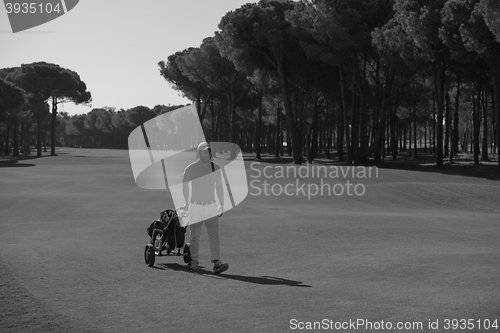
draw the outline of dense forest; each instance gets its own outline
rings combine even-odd
[[[163,76],[169,85],[194,103],[208,140],[235,142],[246,152],[254,152],[259,160],[262,154],[291,155],[294,163],[312,162],[319,157],[353,163],[378,162],[387,158],[398,160],[398,152],[405,151],[415,159],[423,151],[434,154],[437,168],[441,168],[446,160],[451,162],[461,153],[470,154],[477,165],[497,155],[500,136],[500,2],[493,0],[263,0],[257,3],[249,3],[223,16],[214,35],[204,39],[200,46],[181,50],[158,62],[159,75]],[[133,129],[149,119],[182,106],[139,106],[125,110],[112,107],[96,108],[86,114],[70,116],[57,110],[57,105],[64,102],[91,103],[91,94],[77,73],[54,64],[39,62],[0,70],[0,149],[7,155],[31,154],[30,146],[34,144],[40,157],[43,146],[63,146],[127,149],[127,137]]]

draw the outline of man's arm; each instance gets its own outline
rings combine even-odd
[[[183,179],[183,193],[185,201],[184,211],[188,211],[190,202],[190,198],[189,183],[191,180],[189,174],[188,168],[186,168],[184,172]]]
[[[220,167],[217,171],[216,184],[216,194],[220,204],[219,209],[219,216],[221,216],[223,214],[224,210],[223,208],[224,204],[224,196],[222,184],[221,179],[221,169]]]

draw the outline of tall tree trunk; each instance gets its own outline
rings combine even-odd
[[[494,103],[496,110],[493,111],[496,112],[496,132],[497,136],[496,140],[497,150],[498,170],[500,171],[500,76],[496,74],[494,84],[494,92],[495,90],[494,97],[493,96],[495,103]]]
[[[313,158],[317,158],[318,154],[321,154],[324,147],[323,144],[324,130],[323,123],[324,125],[324,120],[320,119],[318,122],[317,127],[317,133],[318,141],[316,150],[313,155]]]
[[[358,72],[357,65],[357,57],[355,56],[352,58],[353,62],[353,73],[352,77],[351,98],[351,157],[355,164],[359,162],[359,131],[358,110],[356,100],[357,72]]]
[[[210,105],[211,123],[211,129],[210,133],[211,133],[210,141],[216,141],[215,138],[215,113],[213,100],[214,99],[210,100]]]
[[[496,99],[496,82],[497,78],[495,77],[494,76],[493,81],[491,94],[492,98],[492,126],[493,134],[492,138],[493,144],[493,153],[497,153],[498,149],[497,134],[497,125],[498,119],[496,113],[497,104]]]
[[[24,151],[27,156],[31,155],[31,149],[30,134],[31,122],[27,122],[25,126],[25,137],[24,141],[25,147]]]
[[[20,132],[19,134],[20,140],[19,144],[20,150],[20,154],[24,154],[26,157],[26,149],[25,151],[26,146],[25,141],[26,143],[26,134],[25,127],[26,125],[24,121],[20,121],[22,122],[19,125]]]
[[[474,154],[474,124],[473,122],[471,131],[470,136],[470,145],[469,149],[472,154]],[[475,113],[475,110],[474,111]]]
[[[466,128],[465,132],[463,134],[462,144],[462,148],[465,153],[468,153],[468,141],[467,143],[468,137],[468,129]]]
[[[345,131],[343,107],[340,105],[338,112],[337,131],[337,149],[338,157],[339,161],[344,161],[344,129]]]
[[[414,158],[416,159],[418,158],[417,145],[417,125],[416,108],[416,104],[414,104],[413,109],[413,125],[414,143]]]
[[[289,134],[289,132],[287,132],[287,154],[288,156],[292,156],[292,151],[291,138]],[[286,116],[285,117],[286,119]]]
[[[350,131],[350,124],[349,117],[346,104],[345,87],[344,73],[342,64],[340,64],[339,69],[339,74],[341,93],[341,101],[342,111],[344,119],[344,130],[347,155],[347,163],[348,165],[352,164],[352,157]]]
[[[57,111],[57,97],[53,96],[52,99],[52,112],[51,131],[51,156],[57,156],[55,152],[56,134]]]
[[[408,127],[408,136],[409,140],[408,145],[409,149],[408,156],[411,157],[412,157],[412,111],[413,105],[412,105],[409,110],[409,115],[408,120],[409,118]]]
[[[308,163],[312,163],[314,158],[316,154],[318,143],[318,111],[319,107],[318,102],[318,98],[317,94],[316,94],[314,106],[313,111],[311,129],[311,133],[310,138],[311,136],[310,148],[308,156]]]
[[[229,142],[236,144],[237,143],[236,130],[236,109],[234,92],[232,88],[229,91],[228,98],[229,120]],[[236,157],[236,147],[235,145],[231,145],[230,154],[230,158],[233,159]]]
[[[326,112],[326,124],[325,122],[326,128],[326,158],[329,159],[331,158],[330,152],[332,147],[331,148],[333,138],[332,136],[333,132],[333,128],[332,123],[330,120],[330,116],[327,107]]]
[[[298,95],[303,96],[299,99],[301,100],[300,115],[299,121],[296,123],[298,128],[298,133],[300,145],[300,156],[304,156],[303,152],[306,151],[307,153],[308,145],[306,141],[307,131],[307,113],[309,100],[307,97],[307,89],[303,89],[297,88]]]
[[[433,93],[432,101],[433,109],[432,128],[432,141],[431,152],[435,157],[436,153],[436,91],[434,88]]]
[[[273,150],[272,152],[273,147],[272,143],[271,126],[269,123],[266,127],[267,137],[267,142],[268,154],[272,154]]]
[[[396,111],[392,112],[392,110],[390,116],[390,121],[391,143],[391,147],[392,157],[395,162],[397,159],[398,149],[397,132],[396,125],[397,127],[396,120]]]
[[[200,121],[202,124],[205,115],[208,108],[208,104],[209,106],[213,98],[211,97],[213,96],[209,96],[205,102],[204,104],[203,102],[203,106],[200,116],[199,114]],[[200,102],[201,104],[201,101]]]
[[[399,145],[399,149],[397,150],[401,151],[404,150],[403,143],[403,138],[404,134],[402,129],[400,125],[397,126]]]
[[[294,101],[293,108],[294,112],[297,136],[297,141],[296,145],[301,146],[301,137],[302,133],[301,128],[299,128],[300,121],[299,117],[300,111],[300,103],[298,93],[296,89],[293,90],[293,95]],[[293,154],[293,149],[292,151],[292,156]]]
[[[480,142],[479,143],[480,129],[480,120],[479,115],[480,117],[481,103],[482,78],[482,71],[480,70],[479,78],[478,82],[477,91],[477,99],[474,105],[474,123],[473,125],[474,129],[473,134],[474,132],[474,163],[479,165]]]
[[[258,93],[259,104],[258,105],[258,118],[256,123],[256,127],[255,144],[256,159],[261,159],[261,143],[262,123],[262,110],[263,94],[261,90],[259,90]]]
[[[403,126],[402,130],[403,134],[402,132],[403,140],[403,150],[407,150],[407,134],[408,130],[407,130],[406,126]]]
[[[18,157],[19,157],[19,150],[18,125],[19,127],[17,118],[16,120],[15,118],[13,125],[13,156]]]
[[[375,162],[380,161],[383,156],[385,156],[384,142],[386,121],[386,108],[388,107],[390,94],[392,88],[392,84],[395,77],[395,71],[392,69],[386,68],[385,73],[385,83],[383,89],[380,111],[380,115],[379,124],[377,129],[377,133],[374,133],[374,143],[375,149],[374,158]]]
[[[437,129],[436,138],[437,142],[436,147],[436,168],[443,168],[443,114],[445,94],[445,81],[446,69],[444,64],[434,64],[434,82],[437,100],[437,123],[436,125]]]
[[[380,161],[380,153],[378,145],[378,135],[379,131],[378,128],[380,125],[380,115],[382,95],[380,91],[381,82],[380,77],[380,57],[376,56],[376,60],[375,79],[376,77],[375,86],[375,91],[374,95],[375,103],[374,108],[372,128],[371,149],[373,152],[375,161]]]
[[[429,119],[425,118],[424,123],[424,153],[427,153],[427,130],[428,120]]]
[[[215,135],[213,139],[213,141],[223,141],[219,139],[222,137],[220,135],[222,124],[221,116],[223,111],[223,108],[220,102],[218,102],[217,105],[217,114],[215,126]]]
[[[458,155],[459,130],[459,106],[461,87],[461,70],[459,69],[457,80],[457,89],[455,99],[455,106],[453,120],[453,127],[452,142],[450,155],[449,160],[450,163],[453,162],[453,158]]]
[[[11,125],[7,124],[6,128],[5,141],[5,156],[10,156],[10,141]]]
[[[41,107],[37,108],[37,157],[42,157],[42,123],[43,125],[42,119],[43,121],[42,116],[44,111],[43,107],[39,106]]]
[[[493,149],[492,147],[492,152],[494,155],[497,151],[497,139],[496,141],[497,135],[497,128],[496,130],[497,122],[496,110],[495,91],[495,83],[496,77],[493,78],[493,83],[491,86],[491,101],[492,121],[492,133],[493,131],[491,138]]]
[[[48,130],[44,129],[44,152],[47,152],[47,131]]]
[[[488,88],[486,84],[483,90],[484,97],[483,98],[483,130],[482,151],[482,155],[481,160],[484,161],[489,161],[488,154]]]
[[[198,114],[200,121],[201,124],[203,120],[201,116],[202,112],[201,107],[201,88],[198,84],[196,96],[196,110]]]
[[[282,143],[280,132],[281,132],[281,107],[280,103],[278,103],[277,112],[276,129],[276,133],[275,140],[276,138],[275,147],[276,147],[275,152],[275,157],[278,158],[281,151],[281,147]]]
[[[282,61],[278,61],[278,69],[283,97],[288,127],[288,131],[292,147],[293,160],[294,164],[301,164],[302,160],[300,142],[297,131],[296,122],[295,124],[291,100],[289,91],[288,80],[283,63]]]
[[[367,162],[368,140],[367,131],[368,125],[368,117],[367,104],[368,88],[366,84],[367,80],[367,57],[365,54],[364,58],[363,69],[363,76],[360,75],[359,85],[360,97],[360,115],[359,119],[360,129],[358,134],[360,150],[359,157],[362,162]]]
[[[449,157],[450,151],[449,146],[450,136],[451,110],[451,106],[449,93],[449,89],[446,89],[445,94],[445,133],[444,154],[444,158]]]

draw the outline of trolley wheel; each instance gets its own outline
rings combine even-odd
[[[183,250],[183,259],[185,263],[189,265],[191,262],[191,257],[189,244],[185,244]]]
[[[151,244],[146,244],[144,255],[145,263],[150,267],[154,266],[155,260],[155,249],[153,245]]]

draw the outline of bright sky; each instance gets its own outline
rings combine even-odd
[[[233,0],[80,0],[77,6],[63,16],[39,26],[13,34],[9,22],[5,6],[0,6],[0,68],[9,67],[16,67],[22,64],[43,61],[54,63],[77,72],[86,84],[93,97],[92,109],[107,106],[125,109],[140,105],[146,106],[151,108],[158,104],[173,105],[190,103],[171,87],[169,83],[160,75],[157,63],[161,60],[167,60],[168,56],[189,47],[199,47],[203,39],[214,35],[222,16],[246,3],[257,1]],[[62,105],[59,110],[74,114],[88,113],[92,108],[67,103]]]

